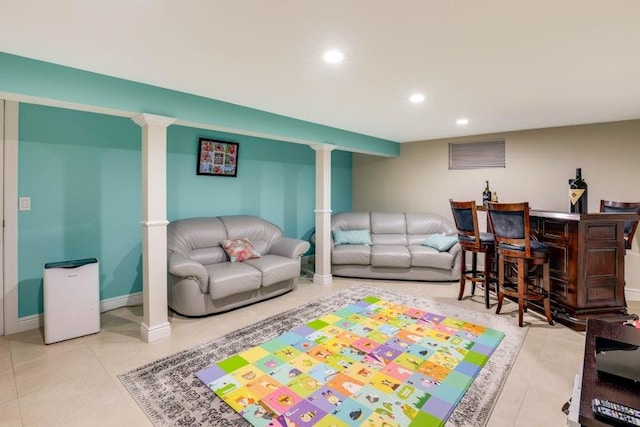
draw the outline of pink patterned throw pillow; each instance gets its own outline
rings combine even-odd
[[[259,258],[260,256],[259,252],[255,249],[248,239],[242,238],[241,239],[225,240],[221,241],[221,245],[229,257],[231,262],[239,262],[243,261],[247,259],[255,258]]]

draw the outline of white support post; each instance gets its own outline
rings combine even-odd
[[[140,329],[141,337],[148,343],[171,336],[171,327],[168,321],[167,275],[167,234],[166,227],[168,223],[166,216],[166,128],[173,123],[176,119],[144,113],[134,117],[133,121],[142,128],[142,222],[143,284],[143,322]]]
[[[3,273],[4,295],[0,295],[0,302],[3,306],[2,312],[4,319],[4,335],[21,332],[19,320],[18,299],[18,186],[19,109],[19,102],[4,100],[4,118],[0,117],[0,120],[4,120],[4,146],[3,163],[4,173],[3,218],[4,222],[3,239]],[[0,284],[0,293],[3,288]]]
[[[322,144],[310,146],[316,151],[316,207],[315,211],[316,216],[315,245],[315,273],[312,281],[317,284],[326,285],[331,284],[332,280],[331,269],[331,157],[331,152],[337,147],[333,145]]]

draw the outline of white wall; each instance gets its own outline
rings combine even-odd
[[[600,199],[627,201],[640,201],[640,120],[502,133],[468,137],[403,143],[398,158],[384,158],[358,154],[353,156],[353,207],[354,211],[419,212],[434,212],[451,218],[448,199],[473,200],[480,202],[485,180],[489,180],[491,188],[503,202],[529,201],[532,208],[561,211],[569,211],[568,179],[574,177],[576,168],[581,166],[583,177],[588,184],[589,212],[598,212]],[[448,143],[489,140],[504,137],[506,148],[506,167],[498,169],[448,170]],[[627,297],[640,300],[640,237],[637,233],[632,249],[626,255]]]

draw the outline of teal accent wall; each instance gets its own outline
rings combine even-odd
[[[31,197],[31,210],[18,212],[18,289],[19,317],[43,312],[42,293],[43,267],[44,263],[94,257],[100,262],[100,298],[104,299],[141,291],[141,128],[128,119],[20,103],[19,111],[19,140],[18,195]]]
[[[241,213],[259,216],[280,226],[287,236],[303,237],[309,234],[315,223],[315,162],[316,152],[308,146],[172,125],[168,130],[167,165],[167,194],[168,204],[167,215],[169,220],[194,216],[225,215]],[[199,137],[239,143],[239,156],[237,177],[208,176],[196,174],[196,167]],[[352,179],[351,174],[352,153],[334,150],[332,154],[332,205],[345,210],[351,210]]]
[[[43,312],[42,289],[44,263],[92,257],[100,261],[100,299],[107,299],[142,291],[141,254],[141,130],[131,119],[21,103],[19,111],[19,145],[18,186],[19,196],[31,197],[31,211],[20,211],[18,218],[18,308],[19,318]],[[280,226],[287,236],[309,238],[315,222],[315,151],[307,146],[172,125],[168,129],[167,152],[167,215],[169,220],[187,217],[243,213],[258,215]],[[240,142],[237,178],[196,175],[197,144],[200,137]],[[352,189],[352,153],[334,150],[332,154],[332,206],[334,211],[351,211]]]
[[[292,118],[217,100],[90,72],[0,52],[0,92],[12,93],[111,109],[133,113],[151,113],[175,118],[184,123],[222,127],[260,133],[264,136],[276,136],[285,140],[289,138],[336,145],[347,151],[356,151],[389,156],[399,156],[399,144],[396,142]]]

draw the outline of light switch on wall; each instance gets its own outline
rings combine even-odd
[[[19,210],[22,211],[30,211],[31,209],[31,198],[29,197],[19,197]]]

